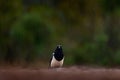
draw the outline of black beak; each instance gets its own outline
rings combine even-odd
[[[58,50],[59,49],[63,47],[61,45],[57,45]]]

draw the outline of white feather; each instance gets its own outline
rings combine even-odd
[[[51,62],[51,66],[52,68],[55,67],[62,67],[64,59],[64,57],[61,61],[57,61],[53,55]]]

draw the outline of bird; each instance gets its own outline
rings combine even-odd
[[[63,66],[64,58],[63,50],[62,49],[62,45],[57,45],[56,49],[55,50],[52,54],[52,56],[50,60],[50,68],[59,68]]]

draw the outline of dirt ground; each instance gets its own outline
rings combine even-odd
[[[112,69],[108,68],[110,69],[100,68],[95,68],[79,67],[70,67],[66,68],[61,68],[55,69],[39,68],[0,68],[0,80],[120,80],[120,69]]]

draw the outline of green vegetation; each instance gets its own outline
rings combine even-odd
[[[20,0],[14,0],[10,1],[2,0],[0,2],[0,58],[0,62],[3,63],[26,63],[28,64],[41,61],[45,63],[46,64],[49,60],[50,56],[57,45],[59,44],[63,45],[63,48],[65,56],[65,65],[91,65],[112,66],[119,66],[120,64],[120,30],[119,32],[120,26],[120,22],[119,24],[120,16],[120,1],[118,0],[110,0],[112,1],[106,0],[60,0],[57,1],[53,0],[33,0],[29,1],[25,0],[24,1]]]

